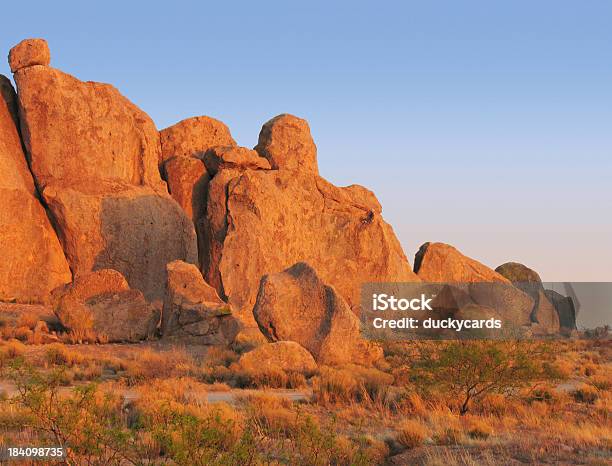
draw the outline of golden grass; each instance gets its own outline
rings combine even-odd
[[[414,448],[423,444],[430,434],[428,427],[420,421],[415,419],[408,419],[403,421],[402,421],[398,428],[395,439],[403,448]]]

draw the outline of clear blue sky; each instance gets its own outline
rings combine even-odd
[[[317,144],[321,174],[338,185],[360,183],[374,190],[383,204],[383,215],[394,227],[410,260],[422,241],[445,241],[491,266],[515,259],[537,269],[545,280],[612,280],[612,2],[605,0],[565,0],[350,2],[146,2],[106,1],[98,7],[89,2],[12,2],[2,6],[0,37],[5,51],[25,37],[45,37],[51,46],[52,65],[83,79],[112,83],[153,117],[159,129],[192,115],[210,115],[227,122],[240,145],[254,146],[261,124],[278,113],[289,112],[308,119]],[[1,63],[0,73],[9,74],[8,65]]]

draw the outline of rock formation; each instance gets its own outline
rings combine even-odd
[[[559,317],[559,322],[562,329],[566,331],[572,331],[576,329],[576,321],[577,317],[574,303],[571,297],[566,297],[553,290],[545,290],[545,295],[556,310]]]
[[[86,334],[90,332],[101,341],[118,342],[135,342],[154,335],[160,317],[159,312],[147,303],[142,293],[138,290],[131,290],[125,278],[119,272],[109,269],[105,269],[82,275],[75,279],[73,283],[61,287],[53,291],[54,310],[62,325],[77,334]]]
[[[16,97],[9,80],[0,75],[0,171],[2,175],[0,182],[0,253],[3,257],[0,261],[0,301],[35,302],[48,302],[49,292],[58,286],[70,282],[72,277],[70,270],[59,241],[43,207],[40,202],[23,150],[15,119],[16,115]]]
[[[272,369],[280,369],[289,372],[294,372],[310,374],[314,373],[317,369],[317,365],[311,354],[303,347],[297,343],[292,341],[279,341],[272,343],[267,343],[259,346],[243,355],[239,360],[239,364],[243,369],[254,372],[264,371]]]
[[[46,40],[42,39],[27,39],[22,41],[10,50],[8,59],[10,68],[13,73],[23,68],[35,65],[39,65],[48,66],[50,63],[50,52]]]
[[[337,187],[313,173],[310,158],[314,142],[306,143],[309,134],[270,130],[278,122],[296,118],[285,115],[264,125],[257,150],[262,154],[267,154],[276,170],[258,170],[221,167],[210,183],[206,208],[204,244],[199,248],[203,272],[208,282],[217,288],[222,296],[227,297],[244,321],[249,323],[261,275],[280,272],[298,261],[306,261],[314,267],[324,280],[334,286],[357,315],[358,313],[361,283],[371,281],[418,281],[410,266],[392,229],[382,218],[380,205],[371,191],[359,186]],[[281,147],[289,147],[291,157],[305,157],[303,161],[291,163],[276,156]],[[295,136],[301,143],[292,145],[281,139],[289,134]]]
[[[533,270],[520,263],[512,262],[508,262],[496,268],[495,271],[511,281],[514,286],[527,294],[533,299],[534,303],[531,315],[531,320],[534,324],[534,333],[556,333],[560,330],[559,317],[556,310],[545,295],[543,286],[539,275]]]
[[[163,306],[161,331],[163,337],[191,337],[200,344],[227,344],[233,341],[239,329],[238,323],[232,315],[230,306],[219,298],[215,289],[207,284],[196,266],[182,261],[175,261],[167,265],[167,277],[166,294]]]
[[[149,300],[163,297],[165,264],[177,258],[195,263],[197,255],[193,225],[168,194],[158,169],[161,152],[158,132],[152,120],[110,85],[91,82],[83,82],[69,75],[30,58],[30,51],[41,45],[27,47],[27,40],[11,51],[12,61],[21,64],[14,76],[18,89],[20,114],[23,138],[36,184],[49,208],[66,255],[75,276],[103,268],[113,268],[123,273],[132,287],[140,289]]]
[[[336,291],[333,287],[325,284],[310,265],[303,263],[298,263],[279,273],[267,275],[262,278],[253,312],[259,328],[269,341],[294,341],[306,348],[320,364],[344,364],[349,363],[370,364],[382,357],[382,349],[375,344],[360,338],[360,321],[351,311],[345,300]]]

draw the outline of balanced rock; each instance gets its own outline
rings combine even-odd
[[[219,298],[215,289],[207,284],[196,266],[180,261],[175,261],[167,265],[167,277],[166,294],[163,306],[161,331],[164,337],[178,336],[183,337],[193,337],[199,344],[227,344],[232,342],[239,330],[238,322],[232,315],[230,306]]]
[[[272,343],[267,343],[259,346],[243,355],[239,360],[239,364],[243,369],[256,372],[272,369],[281,369],[287,372],[293,372],[311,374],[317,370],[317,365],[312,355],[303,347],[297,343],[292,341],[279,341]]]
[[[306,120],[287,114],[281,114],[265,123],[260,131],[258,145],[254,148],[261,156],[268,159],[273,169],[299,170],[304,173],[318,174],[317,149],[311,135],[309,126]]]
[[[35,65],[39,65],[48,66],[50,63],[50,52],[46,40],[42,39],[27,39],[22,41],[10,50],[8,59],[10,68],[13,73],[21,69]]]
[[[165,178],[167,182],[169,191],[171,195],[183,209],[185,213],[191,220],[195,222],[203,216],[208,186],[210,178],[202,161],[192,157],[172,157],[164,163]]]
[[[197,262],[196,238],[193,225],[169,195],[165,183],[161,180],[158,164],[161,154],[159,134],[152,120],[110,85],[92,82],[83,82],[49,66],[35,65],[16,70],[14,77],[18,87],[23,136],[35,181],[55,221],[56,230],[75,277],[102,268],[116,269],[125,275],[131,287],[140,289],[150,301],[163,297],[166,263],[178,259]]]
[[[9,80],[0,75],[0,168],[0,241],[0,301],[13,301],[26,303],[47,301],[50,291],[60,285],[70,282],[72,278],[70,270],[59,241],[43,207],[39,201],[33,180],[27,164],[14,118],[16,97]]]
[[[126,280],[119,272],[109,269],[103,269],[76,278],[73,283],[56,289],[53,293],[55,313],[63,326],[75,333],[82,333],[92,332],[99,340],[113,342],[135,342],[154,335],[160,317],[158,312],[148,304],[140,291],[130,289]]]
[[[161,147],[161,155],[160,164],[172,157],[192,157],[201,158],[206,151],[212,147],[217,146],[232,146],[236,145],[228,127],[220,121],[210,117],[204,116],[199,116],[183,120],[176,124],[160,131]]]
[[[271,342],[282,341],[294,341],[306,348],[320,364],[344,364],[349,363],[370,364],[382,357],[382,349],[373,343],[362,339],[360,333],[360,323],[345,301],[332,286],[326,285],[311,266],[305,263],[298,263],[279,273],[264,276],[261,281],[253,314],[261,331]]]
[[[420,281],[413,272],[392,229],[382,218],[379,204],[372,193],[361,187],[338,188],[314,174],[288,170],[247,170],[221,169],[210,182],[205,221],[207,233],[200,248],[203,272],[208,282],[227,298],[234,308],[247,324],[252,321],[251,311],[254,305],[260,280],[263,275],[277,273],[298,262],[306,260],[316,269],[324,281],[333,285],[355,313],[359,314],[361,283],[373,281]]]
[[[415,256],[414,267],[414,271],[423,281],[434,282],[455,282],[459,283],[480,282],[489,282],[496,281],[504,283],[511,283],[506,278],[477,261],[466,256],[461,253],[454,247],[444,243],[424,243]]]
[[[244,147],[234,146],[217,146],[208,150],[204,155],[204,161],[207,169],[211,176],[215,176],[221,168],[248,169],[258,170],[259,169],[267,170],[271,169],[270,164],[266,158],[262,157],[255,151]]]

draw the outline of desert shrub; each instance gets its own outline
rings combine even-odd
[[[25,346],[20,341],[16,340],[11,340],[7,342],[3,342],[0,346],[0,370],[8,362],[14,359],[22,356],[25,352]]]
[[[31,311],[27,311],[20,314],[17,320],[16,327],[26,327],[32,330],[34,329],[39,319],[37,314]]]
[[[263,334],[259,330],[255,329],[248,329],[242,331],[238,333],[231,345],[231,349],[237,353],[242,354],[248,352],[261,345],[267,343],[267,340]]]
[[[414,448],[424,443],[429,435],[429,431],[426,425],[415,419],[407,419],[400,424],[395,439],[403,448]]]
[[[493,429],[491,425],[485,417],[479,417],[471,416],[465,419],[465,429],[467,433],[471,438],[484,440],[490,437],[493,433]]]
[[[254,422],[258,430],[272,434],[282,434],[286,436],[295,432],[298,418],[298,414],[291,410],[291,402],[285,398],[263,393],[259,394],[248,395],[241,400],[246,406],[250,420]]]
[[[313,379],[313,391],[315,399],[322,403],[346,403],[355,402],[378,403],[387,403],[390,398],[390,387],[393,381],[393,376],[377,369],[351,365],[341,368],[322,367],[318,376]]]
[[[598,390],[591,386],[585,385],[571,392],[572,396],[573,396],[574,400],[580,403],[593,404],[598,400],[599,396]]]
[[[414,381],[423,393],[431,393],[432,390],[449,394],[454,400],[461,414],[467,413],[473,403],[480,400],[489,393],[497,393],[508,396],[516,393],[519,388],[528,386],[538,381],[558,379],[558,375],[549,363],[551,352],[543,345],[520,341],[454,341],[432,346],[423,347],[418,360],[414,364]]]
[[[48,346],[45,352],[47,363],[51,365],[64,366],[71,367],[82,363],[85,359],[80,353],[66,348],[63,344],[55,343]]]

